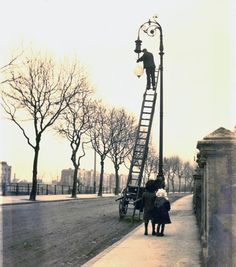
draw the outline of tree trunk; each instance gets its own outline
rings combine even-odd
[[[32,186],[29,200],[33,200],[34,201],[36,200],[37,188],[37,174],[38,162],[38,158],[39,154],[40,146],[39,147],[40,140],[39,140],[36,145],[34,150],[34,154],[33,169]]]
[[[104,168],[104,160],[101,156],[101,164],[100,162],[101,166],[100,179],[99,187],[98,196],[102,196],[103,186],[103,182]]]
[[[167,186],[169,192],[170,190],[170,178],[168,174],[167,179]]]
[[[115,191],[115,195],[118,195],[120,190],[120,186],[119,171],[119,166],[117,163],[115,166],[115,176],[116,182]]]
[[[193,181],[192,179],[189,183],[189,187],[191,188],[189,188],[190,192],[193,192],[193,188],[192,183],[193,185]]]
[[[187,190],[187,180],[185,176],[185,178],[184,190],[185,194]]]
[[[172,191],[174,194],[175,190],[174,180],[171,180],[172,187]]]
[[[77,177],[78,171],[79,166],[76,164],[74,164],[74,169],[73,180],[72,193],[71,197],[74,198],[78,197],[77,196],[77,186],[78,182],[77,179],[78,181]]]
[[[181,177],[179,177],[179,194],[181,191]]]

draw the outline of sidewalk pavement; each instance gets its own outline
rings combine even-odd
[[[195,216],[193,213],[192,204],[192,195],[188,195],[176,201],[172,204],[170,215],[172,223],[165,226],[165,236],[163,237],[151,236],[151,225],[149,224],[149,236],[144,236],[144,226],[142,225],[138,227],[119,241],[83,265],[82,267],[128,267],[132,266],[139,267],[197,267],[201,266],[200,255],[200,242],[198,238],[198,231]]]
[[[17,196],[0,196],[0,206],[6,205],[25,204],[35,203],[42,202],[63,201],[71,201],[80,199],[91,198],[98,198],[97,194],[78,194],[76,199],[72,198],[71,199],[71,194],[64,194],[62,195],[37,195],[36,197],[36,201],[30,201],[29,199],[29,195]],[[116,196],[113,194],[103,194],[103,197],[111,197]]]

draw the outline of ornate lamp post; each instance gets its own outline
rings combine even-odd
[[[163,165],[163,57],[164,53],[163,38],[161,25],[156,21],[157,17],[158,16],[154,16],[154,17],[143,24],[140,27],[138,31],[138,37],[136,41],[135,42],[135,48],[134,52],[138,54],[138,58],[141,51],[142,51],[141,46],[142,42],[140,39],[140,32],[142,31],[151,37],[154,37],[158,29],[160,34],[159,47],[159,52],[160,62],[159,66],[160,76],[160,119],[159,140],[159,168],[157,178],[157,180],[164,182]]]

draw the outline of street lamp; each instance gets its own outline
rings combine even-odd
[[[134,70],[134,74],[139,78],[142,76],[144,71],[143,72],[143,67],[141,65],[137,65]]]
[[[140,38],[140,32],[142,31],[151,37],[154,37],[158,29],[160,34],[159,47],[160,65],[159,63],[160,79],[160,119],[159,140],[159,168],[158,172],[157,177],[156,179],[163,183],[163,187],[164,185],[163,163],[163,57],[164,53],[163,38],[161,25],[157,22],[157,16],[154,16],[154,17],[141,25],[138,31],[138,37],[136,41],[135,42],[135,48],[134,52],[138,54],[138,58],[141,51],[142,51],[141,46],[142,42]]]

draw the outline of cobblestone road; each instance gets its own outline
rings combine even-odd
[[[6,206],[2,206],[2,225],[1,229],[2,243],[2,254],[3,266],[11,267],[48,266],[79,266],[127,233],[137,225],[132,225],[128,220],[119,221],[118,216],[118,204],[113,196],[112,198],[84,199],[73,201],[46,203],[40,203]]]

